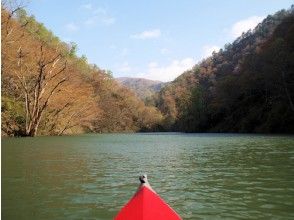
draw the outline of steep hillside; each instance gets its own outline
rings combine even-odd
[[[147,99],[146,98],[151,96],[158,92],[163,88],[166,83],[158,81],[151,80],[142,78],[136,78],[124,77],[116,78],[116,80],[120,82],[123,85],[135,92],[136,95],[143,100]]]
[[[1,80],[2,98],[2,135],[16,136],[57,135],[87,132],[118,132],[148,130],[153,130],[159,125],[162,117],[159,111],[153,107],[146,107],[143,101],[137,98],[133,92],[117,83],[108,72],[88,63],[85,56],[80,57],[76,56],[76,47],[74,43],[68,44],[61,41],[41,23],[37,22],[33,16],[28,16],[25,10],[19,8],[9,9],[2,4],[1,17],[1,41],[2,49],[1,54],[2,62],[1,69],[2,75]]]
[[[270,15],[253,30],[243,34],[231,44],[227,44],[222,50],[196,65],[191,71],[186,72],[160,91],[155,97],[156,106],[161,110],[165,117],[164,127],[168,130],[195,132],[279,132],[294,133],[294,127],[294,41],[294,6],[287,10],[281,10],[274,15]]]

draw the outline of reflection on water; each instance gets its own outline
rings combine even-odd
[[[185,219],[221,219],[225,218],[238,219],[277,219],[294,219],[294,138],[290,136],[232,135],[208,134],[123,134],[89,135],[66,137],[10,138],[2,139],[2,219],[111,219],[136,190],[138,185],[138,175],[142,173],[148,173],[151,184],[156,191]]]

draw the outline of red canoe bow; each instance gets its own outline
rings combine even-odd
[[[114,219],[117,220],[181,220],[180,216],[152,189],[147,180],[147,176],[145,175],[140,177],[141,184],[138,190],[128,203],[123,207]]]

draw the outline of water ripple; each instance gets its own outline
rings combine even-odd
[[[2,206],[2,219],[111,219],[130,198],[136,190],[138,185],[138,174],[147,173],[152,186],[183,218],[188,220],[197,219],[294,219],[294,138],[285,136],[201,134],[146,134],[126,134],[88,135],[68,137],[50,137],[6,139],[2,142]]]

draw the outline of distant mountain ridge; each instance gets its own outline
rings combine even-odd
[[[121,77],[120,77],[115,79],[122,84],[124,86],[130,89],[135,92],[136,95],[143,100],[155,94],[155,93],[160,91],[167,83],[159,81],[146,79],[144,78]]]

